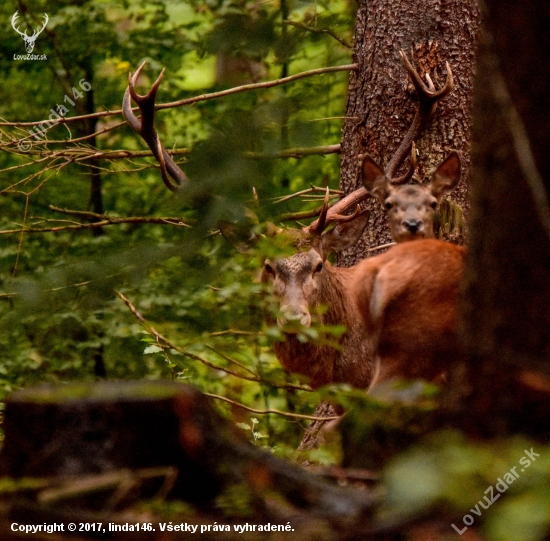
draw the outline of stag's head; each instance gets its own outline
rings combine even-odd
[[[16,25],[18,17],[18,11],[16,11],[12,18],[12,26],[17,33],[21,35],[24,41],[26,50],[30,54],[33,52],[36,40],[38,36],[44,30],[49,20],[48,14],[44,13],[44,22],[42,26],[39,30],[35,30],[31,36],[27,35],[27,31],[23,32],[19,30],[19,29]]]
[[[273,291],[279,302],[278,325],[291,332],[295,323],[309,328],[312,321],[312,315],[320,304],[329,304],[327,296],[330,290],[329,283],[333,269],[327,259],[330,253],[348,248],[357,242],[367,225],[369,212],[357,210],[350,216],[332,215],[330,222],[326,219],[328,204],[326,199],[323,211],[315,229],[302,230],[295,242],[297,250],[295,254],[289,257],[278,259],[267,259],[264,264],[262,281],[272,283]],[[331,222],[337,222],[331,230],[324,231]]]
[[[393,239],[397,242],[434,237],[434,221],[436,212],[444,195],[454,190],[457,186],[461,177],[461,163],[459,153],[453,150],[449,155],[437,168],[433,175],[431,182],[427,184],[405,184],[393,183],[386,173],[375,160],[368,155],[364,157],[362,165],[362,180],[366,191],[379,200],[387,212],[389,225]]]

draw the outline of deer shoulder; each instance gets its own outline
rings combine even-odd
[[[359,264],[352,286],[359,311],[375,345],[376,378],[371,382],[371,386],[384,380],[396,377],[407,379],[420,378],[428,380],[440,379],[458,351],[459,343],[456,328],[460,285],[464,270],[466,248],[434,239],[426,239],[396,245],[380,256],[365,260]]]

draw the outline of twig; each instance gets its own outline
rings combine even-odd
[[[258,377],[247,376],[221,366],[216,365],[201,357],[185,350],[172,342],[157,331],[152,327],[150,327],[145,319],[130,301],[120,292],[115,290],[117,294],[130,310],[133,314],[140,322],[147,332],[153,336],[159,345],[163,344],[170,349],[172,349],[191,359],[196,360],[211,368],[224,372],[244,380],[268,384],[278,388],[307,391],[312,392],[309,387],[287,384],[284,385],[267,382]]]
[[[308,211],[303,211],[299,212],[282,214],[277,219],[282,222],[289,221],[299,221],[301,220],[319,216],[323,208],[322,206],[315,209]]]
[[[337,35],[334,31],[329,28],[317,29],[300,22],[292,21],[288,20],[284,20],[283,23],[302,29],[306,30],[313,33],[322,33],[330,35],[332,37],[347,48],[353,48],[352,44],[343,38]]]
[[[107,214],[94,213],[94,212],[69,209],[58,207],[53,205],[49,205],[49,208],[54,211],[64,214],[83,217],[92,219],[111,220],[130,220],[138,223],[142,222],[147,223],[170,223],[176,225],[182,225],[190,227],[190,224],[180,217],[125,217],[111,216]]]
[[[238,407],[257,414],[276,414],[289,417],[301,419],[311,420],[315,421],[334,420],[339,418],[338,416],[334,417],[319,417],[300,414],[296,414],[282,411],[274,409],[260,410],[249,407],[242,404],[234,401],[222,396],[209,393],[203,392],[206,396],[224,401]]]
[[[47,150],[31,150],[17,154],[32,156],[40,156],[40,159],[29,163],[5,169],[0,171],[1,172],[28,166],[46,160],[51,157],[64,158],[70,157],[76,162],[80,162],[93,159],[113,160],[133,158],[149,157],[153,156],[151,151],[141,150],[130,150],[122,149],[118,150],[98,151],[92,148],[77,148],[73,149],[65,149],[53,153]],[[299,159],[307,156],[332,154],[340,152],[340,144],[321,146],[306,148],[293,148],[274,153],[250,152],[244,152],[243,155],[249,159],[279,159],[294,158]],[[182,155],[183,156],[190,154],[191,150],[187,148],[169,149],[167,152],[172,156]],[[65,144],[74,142],[72,140],[62,141]],[[157,167],[158,164],[151,164]]]
[[[217,351],[216,349],[209,345],[206,345],[207,348],[217,355],[218,355],[222,358],[236,365],[253,375],[255,375],[255,374],[252,370],[245,366],[241,363],[234,359]]]
[[[290,76],[274,80],[257,83],[251,83],[212,93],[200,95],[195,97],[159,105],[154,109],[158,110],[192,104],[201,101],[215,99],[242,92],[253,90],[269,88],[280,85],[289,83],[303,78],[317,75],[342,71],[352,71],[357,69],[358,64],[345,65],[320,68],[303,72]]]
[[[250,336],[255,334],[255,333],[248,331],[244,331],[233,329],[229,329],[227,330],[214,332],[210,333],[210,336],[215,337],[219,336],[232,335],[243,335]],[[211,289],[215,291],[219,291],[219,288],[214,288],[211,286],[207,286]]]
[[[315,155],[337,154],[341,152],[341,145],[339,144],[320,146],[308,148],[297,148],[284,150],[276,153],[268,154],[253,152],[245,152],[243,156],[253,159],[265,159],[270,158],[274,159],[279,158],[296,158],[298,159],[306,156]]]
[[[130,217],[122,218],[110,217],[99,221],[80,224],[40,228],[24,227],[18,229],[4,230],[0,230],[0,235],[34,233],[57,232],[75,230],[92,229],[112,225],[117,225],[126,223],[149,224],[153,224],[172,225],[180,227],[190,227],[192,226],[178,218],[162,217],[157,218],[153,217]],[[47,222],[51,220],[44,219]]]
[[[313,185],[309,188],[289,195],[276,198],[273,199],[274,203],[278,204],[292,199],[298,197],[308,194],[315,193],[319,193],[326,194],[326,187],[319,187]],[[329,193],[334,195],[343,196],[344,192],[340,190],[329,189]]]

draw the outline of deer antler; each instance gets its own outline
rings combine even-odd
[[[49,20],[48,14],[44,13],[44,23],[41,29],[39,30],[35,30],[33,33],[33,37],[37,37],[45,28]]]
[[[454,88],[454,81],[450,65],[446,62],[447,77],[445,84],[440,90],[436,90],[429,75],[426,75],[427,84],[424,83],[406,56],[405,52],[401,49],[400,54],[419,97],[419,106],[407,133],[386,167],[385,174],[391,179],[393,184],[401,184],[407,182],[413,175],[416,165],[416,153],[414,143],[433,114],[438,101],[448,94]],[[325,214],[324,220],[332,221],[332,215],[340,216],[350,208],[364,201],[368,196],[366,189],[361,187],[334,204]],[[395,174],[409,153],[412,153],[408,171],[402,177],[394,178]],[[317,231],[319,219],[303,229],[308,233],[313,233]]]
[[[123,114],[130,127],[139,134],[146,143],[159,163],[163,181],[167,188],[174,192],[180,189],[188,180],[185,174],[163,147],[154,125],[155,107],[156,94],[164,76],[164,68],[146,95],[139,95],[135,90],[135,85],[146,62],[144,61],[133,75],[129,73],[129,84],[124,95],[122,107]],[[141,117],[139,120],[132,110],[131,103],[132,98],[137,103],[141,112]]]
[[[437,92],[428,73],[426,76],[427,86],[422,80],[408,59],[404,51],[400,49],[400,54],[418,95],[419,101],[419,106],[412,123],[408,131],[403,140],[391,159],[386,168],[386,173],[388,178],[392,179],[392,183],[399,183],[400,179],[393,180],[395,173],[411,150],[411,146],[427,124],[435,110],[438,101],[447,95],[454,87],[454,81],[450,65],[446,61],[447,78],[444,86]]]
[[[24,38],[29,39],[34,39],[44,30],[49,20],[48,14],[44,13],[44,23],[41,29],[33,31],[33,35],[28,37],[27,31],[23,32],[19,30],[19,28],[15,26],[17,20],[19,15],[17,10],[12,17],[12,26],[14,30]]]
[[[15,26],[18,16],[18,11],[16,11],[12,17],[12,21],[11,21],[13,29],[19,34],[24,37],[29,37],[26,32],[26,30],[24,33],[20,31],[18,27]]]
[[[308,233],[316,236],[321,236],[323,232],[331,223],[338,222],[347,222],[355,219],[361,211],[359,204],[353,214],[349,215],[344,215],[333,213],[328,216],[329,206],[329,201],[330,193],[328,185],[327,187],[323,206],[320,213],[318,220],[316,220],[315,227],[310,226],[308,229]]]

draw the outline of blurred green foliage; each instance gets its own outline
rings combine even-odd
[[[153,159],[76,160],[74,152],[95,145],[100,151],[146,149],[139,137],[125,125],[109,129],[122,120],[121,114],[51,127],[42,143],[28,133],[32,126],[2,125],[0,164],[0,231],[88,223],[85,218],[53,212],[49,205],[80,211],[98,210],[91,201],[91,182],[99,170],[103,211],[112,216],[177,216],[194,225],[190,228],[159,224],[127,224],[59,232],[0,234],[0,395],[24,385],[98,378],[104,369],[108,378],[171,378],[192,383],[204,391],[259,409],[312,412],[318,399],[313,393],[285,388],[290,382],[273,354],[272,344],[281,334],[265,322],[264,311],[274,306],[256,279],[265,257],[285,248],[268,239],[243,255],[214,233],[220,220],[241,222],[253,207],[260,224],[276,220],[281,213],[305,209],[298,199],[276,205],[273,199],[316,184],[337,187],[339,161],[337,156],[275,159],[269,156],[286,149],[339,143],[348,74],[339,72],[299,80],[287,85],[251,91],[157,112],[156,124],[164,146],[189,149],[181,165],[191,181],[177,196],[165,189]],[[119,109],[130,72],[148,60],[137,90],[144,93],[164,67],[166,71],[156,102],[165,103],[250,82],[274,79],[314,68],[350,63],[350,51],[331,36],[284,24],[283,16],[317,29],[330,28],[350,41],[354,19],[354,5],[346,2],[288,2],[284,4],[239,0],[177,2],[168,0],[111,2],[87,0],[51,3],[32,1],[2,3],[0,17],[7,29],[0,47],[0,117],[7,122],[44,121],[60,103],[68,109],[66,117]],[[253,432],[263,436],[256,441],[285,453],[297,446],[305,421],[262,415]],[[20,29],[40,27],[44,12],[50,17],[46,30],[37,38],[34,54],[47,54],[47,61],[17,61],[13,55],[25,53],[21,37],[9,25],[17,9]],[[252,413],[219,401],[220,410],[250,427]],[[143,325],[116,294],[122,291],[148,323]],[[159,344],[149,327],[165,335],[178,349]],[[29,154],[19,151],[15,141],[25,137],[33,144]],[[107,128],[93,140],[68,141]],[[246,376],[254,382],[227,374],[224,368]],[[315,328],[302,337],[306,340],[317,337]],[[51,151],[66,151],[62,157],[52,157]],[[253,187],[259,197],[259,208],[254,204]]]

